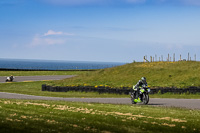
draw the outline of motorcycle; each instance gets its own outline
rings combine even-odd
[[[140,103],[147,104],[148,104],[149,100],[149,96],[150,88],[149,88],[145,86],[146,87],[142,87],[139,91],[138,98],[137,100],[136,97],[137,89],[133,89],[133,93],[132,91],[131,94],[130,97],[131,95],[131,100],[132,104]]]
[[[13,76],[9,76],[11,77],[7,77],[6,82],[12,82],[13,81],[15,77]]]

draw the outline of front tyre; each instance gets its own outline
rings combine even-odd
[[[143,104],[148,104],[149,100],[149,95],[148,94],[144,94],[143,92],[143,99],[142,97]]]
[[[132,93],[131,96],[131,100],[132,104],[136,104],[136,102],[134,102],[135,98],[134,93]]]

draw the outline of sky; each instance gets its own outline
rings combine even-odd
[[[23,59],[61,60],[72,61],[92,61],[115,62],[123,62],[127,63],[135,61],[143,61],[144,55],[147,55],[148,61],[150,56],[154,56],[157,55],[157,60],[162,54],[165,61],[168,55],[173,56],[174,52],[176,56],[176,60],[178,60],[181,54],[186,60],[189,52],[192,59],[194,59],[195,53],[197,60],[200,60],[200,0],[0,0],[0,58]]]

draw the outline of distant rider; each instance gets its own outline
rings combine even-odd
[[[146,80],[146,78],[144,77],[142,77],[141,80],[140,79],[134,87],[133,85],[133,89],[136,90],[136,98],[137,100],[139,96],[139,92],[142,87],[147,87],[148,86]]]
[[[10,81],[13,81],[14,77],[12,74],[10,77]]]

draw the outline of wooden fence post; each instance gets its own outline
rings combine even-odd
[[[175,52],[173,55],[173,62],[175,62]]]
[[[167,61],[169,62],[169,55],[168,53],[168,57]]]

